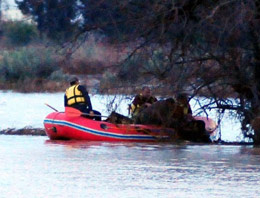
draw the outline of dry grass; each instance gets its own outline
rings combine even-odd
[[[117,46],[113,46],[107,43],[94,41],[94,38],[91,38],[87,41],[71,55],[69,59],[63,59],[63,63],[62,66],[64,70],[65,71],[69,73],[82,74],[88,75],[91,74],[103,74],[107,69],[112,67],[112,66],[116,65],[126,56],[127,52],[127,47]]]
[[[17,83],[7,83],[9,84],[0,83],[0,89],[3,90],[13,90],[19,92],[25,93],[36,92],[61,92],[65,90],[66,90],[67,86],[68,86],[66,82],[60,82],[50,81],[44,80],[37,79],[33,80],[29,81],[31,82]]]

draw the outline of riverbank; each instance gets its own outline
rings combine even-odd
[[[42,93],[47,92],[51,93],[64,92],[68,86],[68,82],[60,81],[52,81],[40,79],[33,79],[31,80],[29,79],[25,81],[21,83],[21,82],[12,83],[8,82],[0,82],[0,90],[5,92],[10,91],[12,91],[18,93]]]

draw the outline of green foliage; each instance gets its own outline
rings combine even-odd
[[[61,81],[65,82],[65,81],[67,82],[68,77],[69,79],[69,75],[62,73],[64,72],[60,69],[58,70],[57,70],[51,73],[51,75],[47,78],[52,81],[57,81],[57,82]]]
[[[3,57],[0,63],[0,72],[1,78],[0,80],[4,80],[10,82],[24,81],[25,79],[44,78],[49,77],[52,73],[58,69],[56,66],[57,62],[52,55],[52,51],[45,49],[26,48],[22,48],[16,51],[7,52],[7,51],[3,52],[2,57]]]
[[[4,35],[8,38],[9,42],[13,45],[26,45],[35,38],[37,37],[37,29],[35,25],[19,21],[15,21],[17,22],[9,22],[4,25]]]

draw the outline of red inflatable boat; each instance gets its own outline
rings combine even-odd
[[[77,140],[100,141],[125,141],[144,142],[168,140],[174,140],[178,139],[178,135],[173,129],[169,129],[161,128],[157,126],[146,125],[126,124],[115,124],[103,121],[97,121],[80,116],[70,116],[63,112],[52,112],[45,118],[44,123],[45,131],[49,138],[53,140],[58,139],[72,139]],[[204,121],[206,125],[206,129],[209,134],[212,140],[216,134],[216,125],[213,120],[202,117],[196,117],[196,119]]]

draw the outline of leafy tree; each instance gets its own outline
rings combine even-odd
[[[37,23],[38,28],[41,33],[46,31],[47,36],[55,40],[61,40],[70,38],[74,33],[74,29],[77,23],[76,22],[77,17],[76,8],[75,8],[77,0],[45,0],[41,1],[29,0],[16,0],[18,7],[22,12],[24,14],[28,15],[32,15],[33,18]]]

